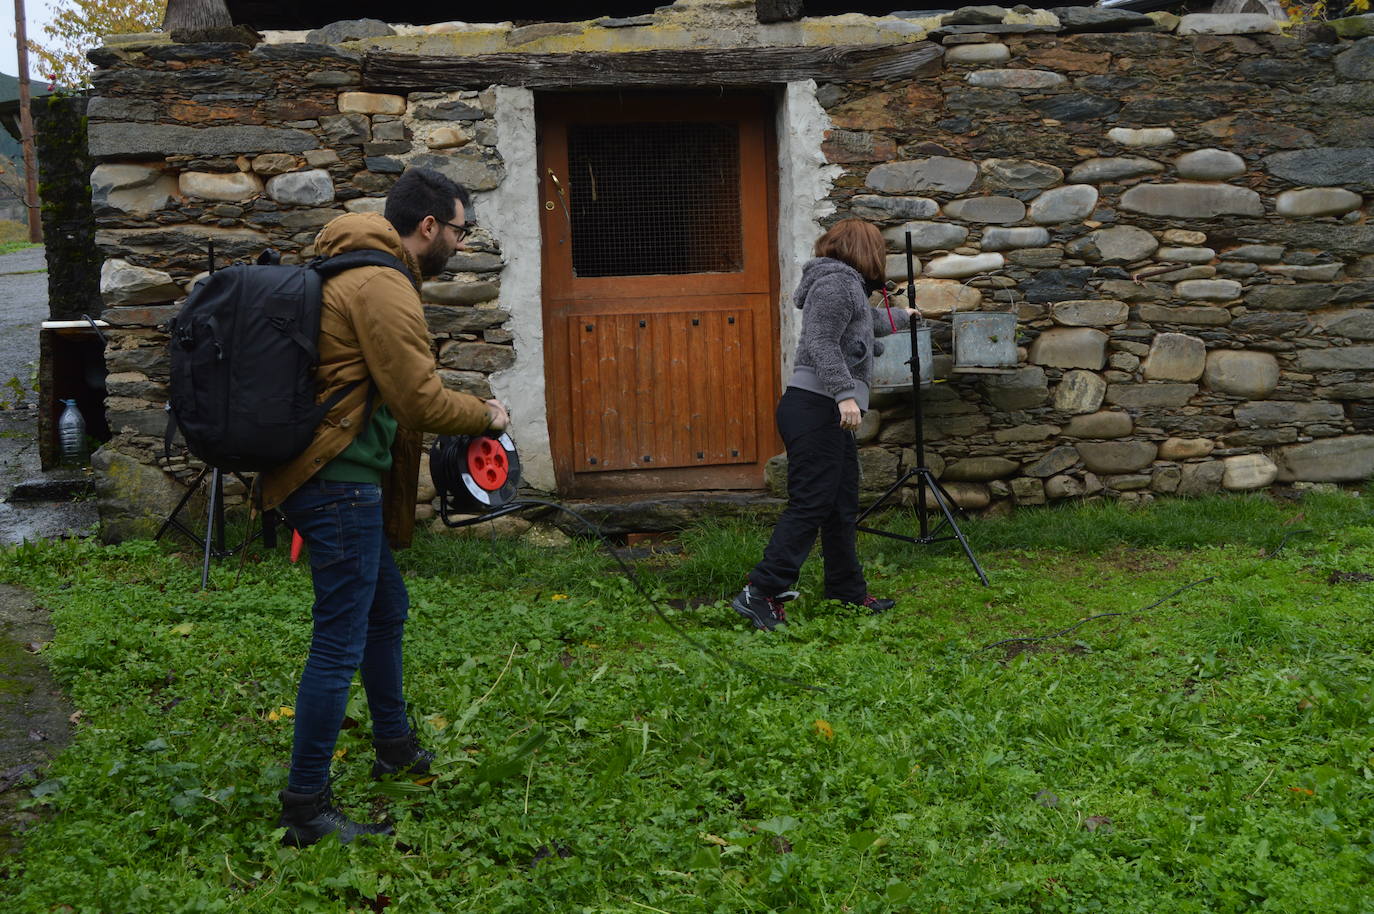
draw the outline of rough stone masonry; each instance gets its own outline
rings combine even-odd
[[[937,322],[960,310],[1016,311],[1020,365],[1000,375],[957,373],[943,355],[925,400],[932,463],[962,506],[995,510],[1087,495],[1136,501],[1291,483],[1359,483],[1374,473],[1374,234],[1367,215],[1374,175],[1374,16],[1286,32],[1266,16],[1178,16],[1073,8],[1045,11],[978,6],[928,18],[839,16],[760,26],[749,3],[692,0],[641,18],[539,26],[445,26],[273,35],[262,45],[174,45],[155,35],[93,53],[100,68],[88,112],[103,290],[112,324],[163,321],[205,265],[208,241],[222,263],[274,246],[292,259],[311,256],[314,232],[340,212],[377,210],[396,175],[409,163],[440,168],[484,195],[509,180],[494,89],[442,93],[362,91],[362,63],[369,48],[456,55],[676,47],[936,42],[944,52],[939,72],[914,79],[804,83],[828,122],[808,176],[785,171],[784,178],[829,188],[811,216],[815,230],[850,214],[880,223],[896,254],[908,230],[918,251],[917,303]],[[158,466],[166,382],[165,337],[153,330],[119,330],[107,350],[110,425],[119,432],[98,457],[109,535],[133,533],[177,492],[167,475],[187,472],[186,461]],[[503,239],[488,233],[423,290],[442,374],[450,386],[486,396],[493,372],[542,377],[543,365],[519,353],[502,293]],[[913,460],[914,429],[907,396],[879,397],[860,434],[866,488],[882,490]],[[432,517],[433,487],[422,487],[420,517]],[[905,278],[905,257],[892,259],[894,278]]]

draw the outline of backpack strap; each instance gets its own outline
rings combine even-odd
[[[415,278],[403,261],[391,254],[380,250],[357,250],[326,258],[318,258],[307,265],[325,278],[355,267],[368,266],[389,267],[402,273],[413,286]]]
[[[348,252],[328,258],[317,258],[306,265],[324,280],[352,268],[366,266],[380,266],[397,270],[414,286],[414,278],[404,262],[389,253],[378,250],[367,249]],[[301,335],[297,329],[291,333],[292,338],[308,353],[313,361],[316,357],[316,345]]]
[[[318,405],[310,416],[316,426],[320,423],[343,399],[360,385],[366,382],[370,382],[370,378],[356,380],[344,386]],[[373,386],[369,383],[364,420],[364,426],[370,418],[372,408]]]
[[[324,279],[347,270],[364,266],[378,266],[396,269],[414,285],[413,276],[403,261],[391,254],[380,250],[357,250],[326,258],[319,258],[309,263],[308,267],[316,272]],[[316,425],[343,399],[367,379],[360,379],[346,385],[318,406],[315,415]],[[370,421],[374,406],[375,384],[369,383],[363,425]],[[306,350],[313,352],[313,347]]]
[[[324,279],[352,268],[364,266],[380,266],[394,269],[402,273],[413,284],[412,274],[401,260],[386,252],[375,250],[360,250],[342,254],[331,258],[319,258],[307,264],[306,268],[313,271]],[[318,358],[316,341],[308,339],[293,322],[280,327],[307,355],[313,364]],[[260,264],[270,254],[276,253],[266,250],[259,259]],[[340,396],[346,395],[353,387],[342,390]]]
[[[172,458],[172,446],[179,427],[170,402],[165,403],[164,410],[167,415],[167,420],[163,435],[164,447],[164,457],[169,463]]]

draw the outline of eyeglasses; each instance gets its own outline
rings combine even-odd
[[[460,225],[450,222],[442,223],[453,230],[455,234],[455,241],[461,242],[477,227],[473,224]]]

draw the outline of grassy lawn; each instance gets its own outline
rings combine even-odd
[[[0,220],[0,255],[8,254],[26,248],[39,246],[28,242],[28,227],[22,223],[10,220]]]
[[[52,815],[0,869],[5,911],[708,912],[1374,912],[1374,633],[1370,608],[1374,497],[1322,494],[1295,505],[1255,497],[1166,502],[1147,512],[1106,505],[1036,511],[965,525],[993,586],[983,589],[956,546],[917,547],[866,536],[860,544],[875,592],[902,598],[896,611],[874,619],[818,602],[818,570],[810,565],[789,629],[755,634],[721,602],[757,557],[767,532],[760,524],[715,525],[683,536],[684,554],[640,566],[645,584],[698,649],[657,616],[596,548],[538,549],[481,539],[426,538],[402,558],[414,602],[407,646],[410,697],[419,728],[443,762],[433,782],[372,785],[365,703],[356,695],[337,761],[335,791],[353,813],[394,816],[396,840],[283,850],[272,827],[291,739],[290,702],[307,643],[309,574],[277,553],[253,557],[234,587],[235,561],[215,568],[221,590],[201,595],[197,564],[146,542],[105,549],[78,543],[26,546],[0,554],[0,578],[31,587],[52,610],[58,634],[45,653],[82,714],[74,742],[32,794]],[[984,647],[1001,639],[1058,631],[1096,613],[1111,613],[1056,639]]]

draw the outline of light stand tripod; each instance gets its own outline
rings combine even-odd
[[[207,466],[200,470],[177,505],[163,522],[154,538],[159,541],[167,531],[173,528],[182,533],[203,550],[202,579],[201,590],[208,589],[209,570],[211,559],[228,557],[236,554],[247,546],[257,535],[250,529],[244,541],[238,547],[226,548],[223,479],[223,471],[219,468]],[[178,515],[205,482],[209,473],[207,516],[205,533],[203,538],[179,519]],[[237,474],[233,474],[246,486],[247,482]]]
[[[921,368],[917,332],[917,323],[914,319],[909,326],[911,341],[911,384],[915,437],[916,465],[909,469],[871,505],[859,515],[857,530],[919,545],[923,545],[957,539],[984,586],[990,585],[987,578],[957,523],[956,516],[965,517],[964,513],[926,465],[924,439],[923,406],[920,389]],[[915,508],[921,536],[912,537],[862,525],[864,520],[883,505],[889,498],[912,479],[916,480],[917,494]],[[908,280],[907,291],[909,306],[915,308],[914,266],[910,232],[905,235]],[[932,529],[927,493],[943,516]]]

